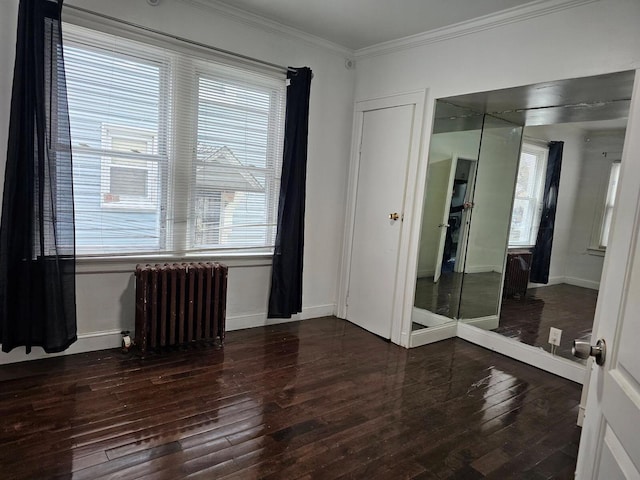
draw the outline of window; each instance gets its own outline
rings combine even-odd
[[[509,246],[534,246],[536,241],[542,208],[542,198],[545,178],[548,149],[544,147],[523,143],[521,152],[514,199],[509,240]]]
[[[111,152],[111,155],[102,155],[101,160],[101,209],[155,210],[158,205],[159,162],[145,159],[145,155],[154,155],[157,151],[156,135],[153,131],[130,127],[118,127],[103,125],[101,139],[101,145],[105,152]]]
[[[270,249],[274,243],[283,141],[285,78],[223,64],[207,59],[71,25],[65,25],[65,57],[74,169],[77,250],[79,255],[177,254],[244,249]]]
[[[598,234],[597,248],[602,249],[606,249],[608,242],[616,196],[620,172],[620,162],[618,161],[611,164],[608,181],[606,195],[604,202],[604,206],[602,218]]]

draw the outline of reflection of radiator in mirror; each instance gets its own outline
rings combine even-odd
[[[532,253],[528,251],[510,251],[507,255],[506,270],[504,282],[503,297],[507,298],[519,295],[522,299],[526,294],[532,260]]]

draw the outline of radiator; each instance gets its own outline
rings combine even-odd
[[[523,252],[509,252],[507,255],[506,270],[504,282],[503,297],[511,297],[517,294],[522,298],[526,295],[532,259],[532,253],[528,251]]]
[[[226,298],[228,267],[222,264],[206,262],[208,263],[180,263],[157,265],[137,265],[135,273],[136,289],[135,343],[143,356],[150,350],[158,350],[164,347],[189,345],[196,342],[211,343],[221,346],[224,341],[225,332]]]

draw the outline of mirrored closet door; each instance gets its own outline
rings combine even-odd
[[[501,119],[440,101],[436,105],[434,132],[431,139],[425,195],[412,323],[413,330],[436,327],[460,319],[485,325],[489,322],[497,323],[503,264],[509,228],[509,217],[523,127]]]
[[[417,334],[458,320],[457,336],[480,339],[496,350],[495,338],[520,342],[575,366],[585,362],[570,353],[573,339],[590,339],[615,200],[628,114],[635,72],[628,71],[438,99],[430,148],[412,327]],[[562,144],[560,162],[548,160],[552,145]],[[467,329],[483,328],[483,335],[460,329]],[[552,163],[558,165],[554,181]]]

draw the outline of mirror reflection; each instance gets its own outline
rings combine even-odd
[[[445,323],[457,317],[464,262],[470,219],[470,209],[464,207],[471,202],[481,135],[483,116],[456,109],[442,101],[436,104],[436,124],[430,145],[429,162],[426,186],[418,263],[418,275],[415,295],[414,328],[430,327]],[[451,123],[452,114],[467,120],[465,125]]]
[[[516,177],[523,127],[485,114],[478,161],[468,242],[457,318],[465,322],[490,329],[498,326],[498,314],[505,254],[507,247],[509,232],[512,201]]]
[[[458,319],[478,323],[486,327],[497,327],[503,263],[509,228],[509,217],[522,131],[522,127],[507,121],[439,101],[436,105],[436,121],[430,147],[414,307],[412,319],[414,329],[433,327]]]
[[[590,340],[603,264],[607,253],[606,245],[610,229],[625,132],[626,118],[616,120],[570,123],[545,126],[526,127],[514,204],[499,325],[493,330],[502,335],[545,350],[559,356],[580,362],[571,353],[572,340]],[[551,138],[563,140],[562,170],[558,190],[552,249],[546,283],[539,283],[530,268],[536,249],[540,210],[528,206],[539,204],[543,189],[535,185],[535,179],[545,175],[535,173],[549,160],[535,151],[546,153]],[[549,343],[552,328],[559,332],[558,346]],[[532,198],[527,202],[526,197],[530,194]]]
[[[628,110],[635,73],[630,71],[446,98],[437,101],[428,162],[414,307],[412,317],[414,330],[437,327],[457,320],[473,327],[479,327],[572,360],[571,349],[573,339],[590,339],[601,275],[613,213]]]

